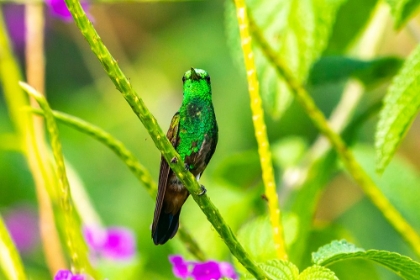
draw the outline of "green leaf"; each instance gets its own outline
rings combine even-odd
[[[248,0],[247,4],[250,14],[259,30],[270,45],[287,64],[300,82],[305,82],[312,63],[316,61],[325,48],[335,19],[336,11],[345,0],[295,0],[291,1],[285,0],[278,1],[260,0]],[[258,45],[254,45],[254,50],[259,82],[265,108],[274,117],[280,117],[290,104],[292,96],[288,87],[281,76],[279,77],[274,67],[267,59]],[[231,49],[236,57],[240,57],[239,34],[234,10],[231,3],[227,0],[226,13],[227,31]]]
[[[253,258],[257,263],[264,262],[268,260],[277,258],[276,252],[273,240],[271,225],[267,217],[259,217],[249,222],[242,227],[238,233],[238,238],[243,245],[245,249]]]
[[[258,265],[266,272],[266,273],[271,279],[275,279],[288,280],[298,279],[299,270],[298,269],[293,263],[287,261],[281,260],[271,260],[264,263]]]
[[[273,241],[271,224],[267,216],[262,216],[252,220],[244,225],[238,232],[238,239],[253,259],[258,263],[263,263],[277,258],[277,255]],[[283,213],[282,218],[282,223],[285,230],[284,235],[286,243],[286,247],[289,247],[291,243],[295,242],[298,235],[299,223],[297,216],[293,213]],[[236,261],[235,265],[242,274],[247,275],[247,273]]]
[[[338,280],[338,279],[334,273],[334,272],[324,267],[316,265],[309,267],[302,272],[297,279],[302,280]]]
[[[270,279],[283,280],[297,280],[299,275],[299,271],[297,267],[292,263],[288,261],[283,260],[273,259],[274,260],[269,260],[263,263],[260,263],[258,266],[263,269],[263,270],[267,275]],[[246,275],[244,275],[243,279],[256,279]]]
[[[271,145],[273,160],[275,164],[282,168],[286,168],[288,167],[297,165],[302,158],[307,148],[307,143],[303,139],[299,137],[291,136],[292,137],[283,138],[280,140],[275,142]]]
[[[292,263],[285,260],[281,260],[276,259],[272,260],[269,260],[263,263],[258,264],[266,273],[271,279],[282,280],[339,280],[332,271],[327,268],[320,266],[316,265],[306,268],[300,275],[298,268]],[[252,279],[254,278],[249,278],[245,276],[246,279]]]
[[[336,262],[352,259],[359,258],[376,262],[388,268],[405,279],[417,279],[420,274],[420,263],[414,261],[408,257],[393,252],[378,250],[368,250],[366,251],[351,244],[344,240],[339,241],[334,241],[331,243],[320,248],[317,252],[313,253],[312,258],[315,264],[326,266]]]
[[[354,154],[357,160],[375,182],[394,207],[405,217],[412,227],[418,231],[420,230],[420,222],[418,213],[420,212],[420,205],[418,202],[420,199],[420,194],[417,187],[420,186],[420,176],[418,170],[404,158],[397,156],[395,158],[381,176],[375,173],[374,166],[374,152],[372,147],[368,146],[357,145],[354,149]]]
[[[313,66],[309,74],[308,83],[313,86],[347,79],[351,77],[359,79],[362,82],[367,86],[387,79],[395,75],[402,64],[403,60],[393,57],[387,57],[366,61],[343,56],[326,56],[319,59]]]
[[[349,254],[359,252],[363,252],[364,250],[344,240],[339,241],[335,241],[318,249],[318,251],[312,254],[312,259],[313,263],[320,265],[327,265],[332,263],[338,260],[344,256],[342,255]]]
[[[387,1],[391,8],[391,12],[395,19],[395,28],[398,29],[402,27],[408,20],[410,18],[417,12],[420,1],[418,0],[387,0]]]
[[[390,86],[384,100],[384,106],[380,114],[380,118],[377,126],[375,143],[377,156],[377,163],[376,165],[378,173],[383,171],[393,156],[397,148],[406,134],[418,112],[420,107],[420,96],[418,93],[420,89],[420,81],[418,78],[420,74],[420,44],[407,59],[402,68]]]
[[[251,151],[246,151],[232,155],[226,158],[219,164],[214,173],[214,176],[223,181],[231,185],[242,189],[247,188],[256,184],[261,181],[261,170],[258,152],[254,150],[249,150]]]
[[[296,241],[291,244],[288,251],[290,260],[292,261],[300,267],[305,257],[304,253],[308,247],[308,240],[313,224],[313,219],[320,196],[320,194],[333,174],[336,170],[336,154],[331,152],[325,156],[311,166],[307,172],[304,183],[290,195],[292,199],[289,198],[287,202],[291,204],[290,206],[286,205],[285,207],[290,207],[293,214],[295,214],[298,219],[298,229]]]
[[[345,53],[347,49],[363,31],[370,19],[378,0],[348,0],[338,10],[335,23],[329,41],[328,46],[324,54],[328,54],[328,55]]]

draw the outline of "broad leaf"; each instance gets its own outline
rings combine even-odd
[[[251,16],[254,20],[257,27],[269,44],[286,63],[300,82],[305,83],[311,64],[316,61],[325,48],[334,22],[337,9],[345,0],[282,0],[278,1],[262,0],[247,0],[247,5]],[[280,117],[288,107],[292,99],[291,94],[283,78],[278,75],[271,62],[267,60],[259,46],[254,44],[255,56],[260,87],[265,107],[273,117]],[[230,46],[236,57],[241,57],[238,30],[234,7],[228,0],[226,12],[227,29]]]
[[[306,175],[307,176],[304,183],[295,190],[287,200],[291,205],[286,205],[298,219],[298,230],[296,240],[297,241],[292,243],[288,250],[290,259],[294,263],[300,267],[305,260],[304,252],[307,250],[308,244],[308,240],[313,224],[313,218],[315,214],[317,204],[320,198],[320,194],[327,183],[336,171],[336,155],[331,152],[311,166]]]
[[[261,263],[259,263],[258,266],[261,267],[270,279],[283,280],[297,280],[299,275],[299,271],[297,267],[292,263],[288,261],[282,260],[274,259]],[[248,274],[244,274],[241,278],[245,279],[250,280],[256,279]]]
[[[338,280],[338,279],[334,273],[334,272],[324,267],[316,265],[309,267],[302,272],[297,279],[302,280]]]
[[[420,90],[420,82],[419,78],[420,72],[420,44],[407,59],[399,73],[394,79],[384,99],[384,106],[380,114],[380,119],[377,127],[375,143],[377,156],[377,171],[382,173],[385,168],[393,156],[397,148],[406,134],[418,112],[420,107],[420,95],[418,94]]]
[[[414,261],[408,257],[392,252],[380,250],[368,250],[366,251],[344,240],[339,241],[334,241],[331,243],[320,248],[317,252],[313,253],[312,258],[315,264],[326,266],[336,262],[352,259],[359,258],[376,262],[388,268],[396,273],[406,279],[417,279],[420,274],[420,263]]]
[[[345,80],[351,77],[358,79],[366,85],[371,85],[391,77],[395,75],[402,64],[402,60],[394,57],[387,57],[366,61],[343,56],[326,56],[319,59],[313,66],[310,72],[308,80],[308,85],[317,85],[327,83],[336,82],[341,80]]]
[[[231,155],[223,160],[217,167],[214,173],[214,175],[216,178],[233,186],[235,186],[243,190],[257,184],[261,181],[261,170],[258,152],[254,150],[251,150]]]
[[[363,31],[370,19],[378,0],[348,0],[340,7],[337,13],[335,25],[334,26],[329,41],[328,46],[324,54],[332,55],[333,54],[344,54],[348,48]]]
[[[327,268],[320,266],[316,265],[306,268],[300,275],[298,268],[292,263],[288,261],[275,259],[276,260],[270,260],[259,264],[259,267],[261,267],[270,279],[283,280],[339,280],[332,271]],[[245,276],[246,279],[254,279],[253,277]]]
[[[245,249],[252,257],[254,261],[259,262],[264,262],[271,259],[275,259],[277,257],[275,248],[273,240],[272,230],[271,225],[267,217],[259,217],[249,222],[242,227],[238,233],[238,238]]]
[[[420,194],[419,190],[420,182],[420,176],[418,171],[415,167],[402,157],[396,156],[382,175],[375,174],[374,165],[374,152],[372,147],[367,146],[357,145],[353,150],[357,160],[375,182],[394,207],[399,211],[415,230],[420,230],[420,222],[418,213],[420,213]]]
[[[395,20],[395,28],[401,28],[408,20],[411,17],[417,12],[420,1],[418,0],[387,0],[387,1],[391,8],[392,15],[394,16]]]

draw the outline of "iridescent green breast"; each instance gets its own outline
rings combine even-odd
[[[180,110],[179,139],[177,150],[181,157],[185,161],[189,157],[200,152],[201,147],[206,140],[209,143],[217,143],[217,136],[218,130],[212,103],[210,98],[205,99],[200,98],[189,99],[189,102],[182,105]],[[206,154],[192,161],[204,161],[208,162],[206,159]],[[195,165],[199,162],[186,162],[189,164]],[[211,147],[212,153],[213,153],[215,147]]]

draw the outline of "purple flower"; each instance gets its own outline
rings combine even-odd
[[[49,7],[50,11],[52,15],[63,20],[64,21],[68,22],[72,21],[72,17],[64,1],[65,0],[46,0],[46,2]],[[86,11],[87,11],[89,6],[88,2],[82,0],[81,2],[82,8]]]
[[[26,34],[24,18],[24,5],[6,4],[3,6],[3,11],[7,28],[9,33],[15,50],[20,53],[24,53],[25,42],[25,38]]]
[[[75,274],[73,275],[71,271],[67,270],[59,270],[56,274],[54,278],[54,280],[86,280],[86,277],[83,275],[79,274]]]
[[[36,211],[32,207],[25,205],[21,205],[15,207],[8,213],[4,216],[4,220],[7,228],[18,250],[22,253],[27,253],[31,251],[39,242],[39,234],[37,218]]]
[[[169,256],[169,260],[172,264],[173,268],[172,269],[175,276],[183,279],[188,277],[189,275],[188,267],[188,263],[184,261],[184,260],[181,256],[177,255],[171,255],[173,256]]]
[[[103,229],[98,227],[89,227],[85,226],[83,231],[86,240],[93,254],[97,256],[102,256],[109,259],[116,260],[128,260],[134,257],[136,253],[136,242],[134,234],[129,230],[125,228],[119,227],[111,227],[107,229]]]
[[[221,262],[211,261],[203,262],[185,261],[181,256],[177,255],[173,255],[169,256],[169,260],[172,264],[173,273],[177,277],[183,279],[190,277],[196,280],[206,280],[219,279],[223,277],[226,277],[234,279],[239,279],[233,267],[230,263],[225,262]]]

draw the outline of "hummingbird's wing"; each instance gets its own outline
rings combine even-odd
[[[153,222],[152,229],[152,233],[156,232],[160,214],[162,209],[164,199],[166,191],[167,183],[170,176],[171,170],[168,163],[162,155],[161,160],[159,179],[158,186],[158,192],[156,200],[156,205]],[[179,126],[180,116],[178,111],[173,117],[168,131],[167,133],[167,137],[171,143],[173,147],[177,147],[179,140],[178,134],[179,132]]]
[[[211,133],[212,136],[206,134],[202,143],[198,151],[196,152],[191,152],[191,154],[185,158],[185,163],[194,167],[190,171],[196,176],[200,177],[213,155],[215,151],[217,145],[218,139],[218,131],[217,124],[215,124],[215,128]],[[192,150],[195,147],[193,145]],[[195,145],[197,144],[195,143],[192,144]]]

